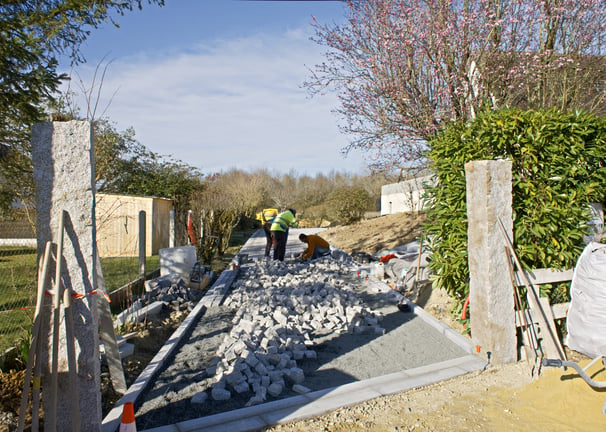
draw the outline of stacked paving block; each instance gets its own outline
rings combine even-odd
[[[359,334],[363,333],[382,334],[386,331],[380,325],[382,317],[366,307],[351,286],[343,281],[343,274],[356,274],[357,265],[350,260],[336,260],[328,258],[302,263],[288,263],[259,259],[242,266],[238,277],[233,283],[231,293],[223,305],[237,310],[231,331],[224,339],[213,362],[206,370],[209,388],[197,394],[191,399],[191,403],[204,403],[209,397],[216,401],[227,401],[235,394],[251,394],[247,406],[263,403],[269,396],[277,397],[288,390],[301,394],[311,391],[304,385],[305,376],[299,362],[308,359],[315,359],[317,355],[314,347],[318,339],[345,333]]]

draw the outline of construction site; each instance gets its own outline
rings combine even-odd
[[[350,254],[326,233],[331,245],[330,255],[306,263],[296,259],[304,247],[298,239],[299,232],[324,234],[324,229],[290,229],[284,262],[264,256],[265,238],[259,230],[248,239],[225,271],[201,296],[189,290],[193,257],[181,248],[169,248],[160,252],[161,276],[145,284],[151,303],[125,312],[122,318],[152,315],[158,304],[169,304],[185,312],[186,317],[133,383],[125,386],[115,322],[103,297],[102,278],[95,257],[94,226],[87,217],[92,207],[90,175],[81,175],[82,184],[61,177],[76,172],[91,172],[86,158],[62,157],[61,149],[71,147],[73,136],[90,137],[85,121],[41,125],[34,160],[43,198],[38,206],[38,242],[41,259],[38,305],[24,389],[34,382],[32,421],[38,421],[40,368],[46,363],[51,373],[41,375],[45,430],[116,430],[126,427],[155,432],[287,430],[506,430],[528,428],[555,430],[604,430],[603,365],[566,348],[554,330],[555,321],[574,307],[551,305],[538,297],[534,285],[571,278],[571,271],[522,271],[511,243],[511,165],[504,161],[479,161],[470,167],[468,198],[471,326],[474,330],[472,339],[423,309],[432,305],[420,287],[434,294],[425,266],[428,260],[418,238],[363,256]],[[114,386],[122,395],[101,422],[93,413],[100,407],[98,340],[104,342],[104,357]],[[519,285],[527,288],[529,310],[515,310]],[[406,269],[389,277],[388,265],[380,260],[388,256],[399,261]],[[43,350],[41,339],[48,336],[51,350]],[[22,415],[28,405],[26,390],[22,399]],[[19,429],[23,429],[25,416],[21,415]]]
[[[251,430],[315,414],[375,397],[429,384],[484,368],[487,364],[471,354],[472,346],[468,340],[410,303],[410,312],[402,312],[396,307],[402,296],[373,277],[357,276],[365,271],[345,254],[311,263],[279,262],[268,261],[263,257],[264,237],[260,235],[251,238],[243,248],[236,276],[228,285],[217,281],[218,290],[211,289],[189,316],[193,321],[177,351],[159,373],[140,395],[127,393],[124,398],[135,397],[140,407],[135,416],[146,430],[164,426],[169,418],[174,423],[197,423],[198,430],[220,430],[242,424],[242,430]],[[302,251],[293,240],[287,253],[293,255]],[[289,237],[296,239],[297,229]]]

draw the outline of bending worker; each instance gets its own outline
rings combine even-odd
[[[266,238],[265,257],[268,257],[270,253],[272,245],[272,237],[270,229],[272,224],[274,220],[278,214],[278,209],[274,208],[266,208],[261,212],[256,214],[256,219],[260,221],[264,231]]]
[[[321,257],[325,256],[330,255],[330,247],[329,243],[318,235],[307,235],[302,233],[298,236],[301,242],[307,243],[307,249],[299,257],[305,260],[310,259],[312,260]]]
[[[298,227],[296,219],[296,209],[289,209],[279,214],[278,214],[271,225],[270,229],[274,243],[274,260],[284,261],[288,232],[289,227]]]

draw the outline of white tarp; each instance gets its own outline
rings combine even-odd
[[[159,250],[159,255],[160,273],[162,277],[169,274],[178,274],[187,283],[189,283],[190,273],[197,261],[196,254],[196,247],[192,245],[169,248],[163,248]]]
[[[587,245],[578,261],[574,271],[571,286],[571,301],[567,319],[567,333],[566,344],[569,348],[593,358],[606,355],[606,244],[592,242]]]

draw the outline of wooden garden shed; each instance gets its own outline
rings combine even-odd
[[[172,208],[172,200],[163,198],[96,193],[96,204],[97,242],[100,257],[121,256],[137,256],[139,252],[139,211],[145,211],[146,231],[146,256],[157,255],[160,248],[169,247],[170,212]]]

